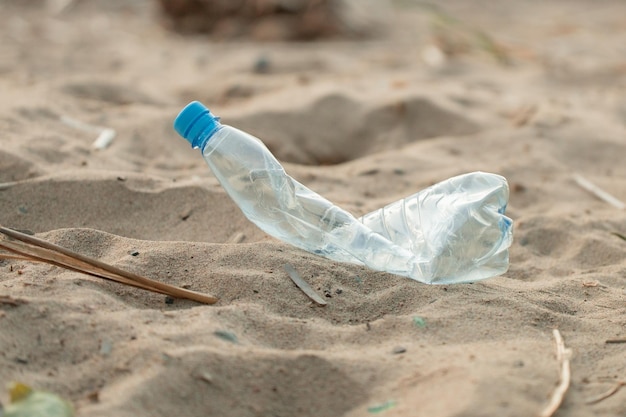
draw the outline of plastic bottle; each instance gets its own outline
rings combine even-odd
[[[508,187],[505,178],[493,174],[475,173],[453,178],[364,216],[359,220],[287,175],[282,166],[260,140],[231,126],[224,125],[200,102],[192,102],[181,111],[174,123],[175,130],[195,148],[199,148],[205,160],[218,180],[246,217],[267,233],[279,239],[310,252],[338,261],[365,265],[372,269],[406,276],[425,283],[454,283],[475,281],[504,273],[508,267],[508,250],[512,237],[512,221],[503,215],[508,198]]]

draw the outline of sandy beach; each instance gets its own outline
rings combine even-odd
[[[370,37],[339,36],[311,41],[268,40],[260,35],[231,38],[175,32],[154,0],[0,1],[0,224],[153,279],[219,297],[214,306],[174,299],[42,263],[0,258],[0,403],[8,404],[7,384],[15,380],[59,395],[72,403],[78,416],[100,417],[213,416],[305,417],[410,416],[540,416],[560,382],[562,361],[556,355],[554,328],[563,336],[571,371],[569,387],[555,417],[626,416],[626,211],[581,187],[580,177],[622,202],[626,202],[626,4],[621,0],[576,0],[500,2],[449,0],[437,2],[448,21],[410,1],[393,1]],[[213,176],[199,153],[173,131],[172,121],[191,100],[200,100],[227,123],[260,137],[294,178],[358,217],[455,175],[475,171],[493,172],[508,178],[511,192],[508,213],[516,225],[507,274],[471,284],[433,286],[359,266],[333,262],[290,246],[263,233],[244,217]],[[289,278],[283,267],[289,262],[327,303],[316,306]],[[93,144],[104,132],[112,141],[99,149]]]

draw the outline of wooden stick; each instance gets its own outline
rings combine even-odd
[[[26,256],[23,256],[11,254],[0,253],[0,259],[4,259],[21,260],[27,261],[31,259],[30,258]]]
[[[19,254],[13,258],[30,261],[46,263],[78,272],[113,281],[143,289],[169,295],[168,293],[146,286],[140,284],[122,277],[115,276],[103,270],[99,271],[94,267],[87,264],[83,264],[77,260],[42,248],[25,246],[18,242],[14,242],[0,241],[0,248]]]
[[[207,304],[213,304],[219,300],[212,296],[181,288],[150,279],[121,269],[89,257],[80,254],[38,238],[4,227],[0,225],[0,233],[23,243],[4,241],[0,242],[0,247],[24,257],[31,258],[35,261],[45,262],[79,272],[129,285],[151,291],[169,295],[176,298],[183,298]]]
[[[553,393],[549,403],[539,415],[539,417],[550,417],[555,413],[561,404],[569,387],[571,378],[570,365],[569,361],[571,354],[571,349],[566,349],[564,343],[564,342],[558,329],[554,329],[553,334],[555,339],[557,360],[560,364],[561,369],[560,376],[560,380],[559,384]]]
[[[113,281],[145,290],[172,296],[178,298],[184,298],[203,303],[212,304],[216,302],[217,298],[203,294],[162,283],[146,278],[138,276],[145,282],[128,278],[127,275],[136,275],[124,271],[124,275],[117,275],[108,271],[98,268],[71,257],[36,247],[22,246],[17,242],[6,242],[0,242],[0,247],[18,254],[22,255],[21,259],[47,263],[70,270]],[[159,285],[152,285],[155,283]]]

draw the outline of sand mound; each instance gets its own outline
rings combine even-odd
[[[185,37],[162,26],[160,3],[146,1],[94,1],[0,2],[0,223],[147,277],[220,297],[213,307],[175,300],[47,265],[0,259],[0,383],[18,380],[70,399],[81,416],[463,416],[539,415],[559,379],[552,329],[558,328],[571,352],[571,385],[558,416],[625,415],[626,388],[599,402],[590,401],[626,379],[623,339],[626,335],[626,213],[583,190],[573,178],[578,173],[622,201],[626,201],[626,140],[624,49],[626,42],[623,1],[491,2],[438,2],[457,22],[431,29],[439,14],[399,1],[387,35],[370,41],[348,40],[312,43],[254,43],[249,37],[258,27],[239,22],[245,30],[235,43],[216,41],[217,35]],[[401,277],[328,261],[274,240],[249,223],[228,198],[197,153],[172,130],[172,120],[186,103],[197,98],[226,122],[262,137],[296,179],[358,216],[452,176],[477,169],[503,174],[512,185],[508,213],[516,222],[510,269],[504,276],[468,285],[427,286]],[[290,262],[328,303],[317,307],[291,282],[282,266]],[[440,48],[440,30],[460,30],[467,44],[452,55]],[[473,38],[477,26],[507,54],[509,66]],[[115,130],[110,146],[100,150],[92,146],[103,128]]]

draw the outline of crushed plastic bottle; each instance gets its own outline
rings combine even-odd
[[[409,277],[425,283],[452,283],[471,282],[505,273],[508,267],[508,249],[512,240],[512,221],[504,215],[508,197],[508,185],[503,177],[493,174],[477,172],[455,177],[357,219],[352,215],[290,177],[278,161],[261,141],[253,136],[228,125],[224,125],[200,102],[192,102],[181,111],[174,123],[175,130],[195,148],[199,148],[205,160],[220,183],[248,219],[268,234],[307,251],[338,261],[364,265],[372,269]]]
[[[480,280],[502,274],[508,269],[509,261],[508,249],[512,242],[512,221],[504,215],[509,193],[506,179],[498,175],[480,172],[474,172],[451,178],[363,216],[359,220],[373,231],[382,235],[399,246],[410,251],[417,257],[425,259],[423,273],[429,277],[429,283],[454,283]]]

